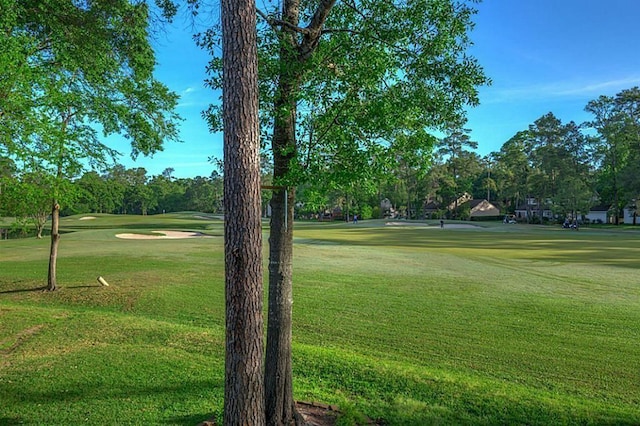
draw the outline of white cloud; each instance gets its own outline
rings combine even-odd
[[[568,87],[564,90],[557,93],[558,96],[589,95],[593,95],[598,96],[604,94],[616,94],[614,93],[640,84],[640,76],[634,76],[615,80],[604,81],[574,86],[576,87]]]
[[[183,108],[196,107],[201,110],[207,108],[210,104],[218,99],[218,93],[202,86],[193,85],[188,87],[180,92],[180,99],[177,108]],[[198,115],[201,113],[198,110]]]
[[[622,78],[600,81],[568,80],[519,86],[509,87],[491,87],[481,90],[481,103],[501,103],[515,100],[519,101],[553,99],[562,98],[573,98],[577,99],[590,98],[594,98],[603,95],[613,95],[622,90],[627,89],[640,84],[640,76],[631,76]]]

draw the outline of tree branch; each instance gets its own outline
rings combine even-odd
[[[335,4],[337,0],[321,0],[309,24],[306,28],[309,32],[304,34],[304,37],[299,47],[299,59],[304,62],[313,52],[317,46],[322,33],[322,29],[331,10]]]
[[[347,33],[355,35],[360,35],[361,33],[360,31],[352,30],[354,29],[344,28],[328,28],[326,29],[322,29],[321,34],[321,35],[335,33]]]
[[[310,33],[310,30],[306,28],[302,28],[292,24],[286,21],[276,19],[266,14],[262,11],[260,9],[256,9],[258,15],[266,21],[269,26],[271,26],[274,31],[278,31],[280,28],[278,27],[284,27],[295,32],[305,35]]]
[[[307,27],[309,31],[313,33],[320,32],[327,18],[330,11],[336,3],[336,0],[322,0],[319,5],[312,18],[310,23]]]
[[[394,44],[387,41],[385,39],[376,29],[373,29],[374,35],[370,37],[374,40],[386,45],[400,52],[407,53],[415,53],[408,49],[400,48]],[[354,11],[354,13],[358,14],[365,22],[370,20],[372,18],[364,14],[353,2],[347,1],[343,1],[343,4]],[[327,29],[326,32],[348,32],[354,34],[362,34],[362,32],[355,31],[346,29]]]

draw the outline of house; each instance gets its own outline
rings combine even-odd
[[[472,196],[466,192],[448,205],[448,206],[432,199],[426,200],[423,206],[422,210],[424,214],[425,218],[429,218],[433,219],[437,218],[441,218],[444,211],[447,210],[451,212],[459,208],[464,205],[468,202],[472,200]]]
[[[394,218],[398,216],[398,213],[391,202],[388,198],[384,198],[380,203],[380,209],[382,217],[387,218]]]
[[[439,212],[441,208],[441,205],[435,201],[429,201],[424,204],[423,209],[424,216],[427,218],[438,218],[439,216]]]
[[[637,218],[637,212],[636,207],[632,205],[624,208],[623,211],[624,224],[640,224],[640,219]],[[635,215],[635,219],[634,221],[634,217]]]
[[[465,193],[465,194],[446,208],[449,210],[454,210],[456,203],[458,207],[469,207],[470,213],[470,218],[489,217],[497,217],[501,215],[499,207],[485,199],[471,199],[470,195]],[[435,201],[430,201],[424,204],[423,209],[426,218],[439,218],[443,208],[443,205]]]
[[[543,218],[549,219],[553,219],[553,213],[549,207],[545,206],[540,206],[537,199],[533,198],[527,198],[525,202],[515,208],[515,215],[518,221],[526,221],[527,219],[531,220],[540,216],[541,214]]]
[[[496,217],[500,216],[500,209],[494,204],[485,199],[473,199],[469,201],[470,213],[470,218],[487,217]]]
[[[469,201],[470,201],[474,198],[469,193],[465,192],[457,199],[450,204],[447,208],[448,210],[452,211]]]
[[[606,205],[598,205],[591,207],[589,211],[585,217],[591,223],[609,223],[609,217],[610,219],[609,211],[612,205],[608,204]]]

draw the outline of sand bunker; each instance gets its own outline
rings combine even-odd
[[[160,235],[152,235],[140,234],[128,233],[116,234],[116,238],[127,239],[146,240],[169,239],[201,238],[209,238],[211,237],[199,232],[183,231],[167,231],[163,230],[161,231],[151,231],[154,233]]]
[[[81,220],[92,220],[97,218],[93,216],[85,216],[78,219]]]
[[[409,222],[386,222],[384,226],[407,226],[424,227],[432,229],[439,229],[440,225],[438,224],[434,225]],[[449,229],[463,229],[478,228],[480,227],[475,225],[469,224],[458,224],[460,223],[452,224],[447,224],[445,221],[444,228]]]

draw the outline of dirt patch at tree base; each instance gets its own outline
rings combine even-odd
[[[307,426],[335,426],[339,412],[338,408],[335,406],[318,403],[308,402],[296,402],[296,407],[298,411],[303,417]]]
[[[335,426],[340,415],[340,412],[337,406],[313,402],[306,402],[296,401],[296,408],[303,417],[305,421],[305,426]],[[216,420],[212,418],[197,425],[198,426],[217,426]],[[369,420],[360,426],[381,426],[385,423],[367,419]]]

